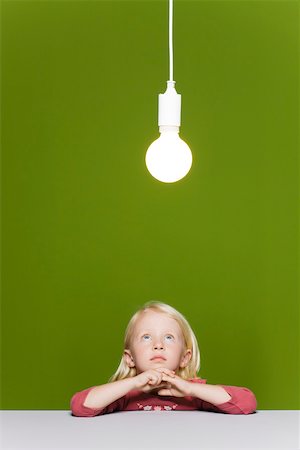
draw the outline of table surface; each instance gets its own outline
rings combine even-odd
[[[264,449],[300,450],[300,410],[257,410],[254,414],[244,415],[233,415],[202,411],[140,411],[118,412],[92,417],[80,417],[72,416],[70,411],[56,410],[2,410],[0,414],[1,422],[1,449],[51,449],[55,450],[72,449],[82,449],[86,450],[99,449],[107,450],[114,449],[125,450],[140,449],[154,450],[179,449],[183,450],[210,449]]]

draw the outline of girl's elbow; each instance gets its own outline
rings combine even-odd
[[[77,417],[93,417],[102,413],[100,411],[100,413],[96,411],[90,410],[92,411],[88,411],[80,409],[72,409],[71,411],[71,415]]]
[[[251,396],[247,404],[246,408],[244,408],[244,414],[251,414],[256,412],[257,406],[257,401],[255,396],[251,391]]]

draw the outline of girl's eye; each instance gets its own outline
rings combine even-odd
[[[173,339],[173,336],[171,335],[166,335],[166,337],[171,337],[169,338]],[[143,338],[148,337],[150,337],[150,335],[146,334],[148,335],[144,335]],[[146,340],[148,340],[147,338]]]

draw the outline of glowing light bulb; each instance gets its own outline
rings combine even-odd
[[[192,164],[192,154],[188,145],[179,137],[179,133],[181,109],[181,95],[176,93],[175,86],[175,81],[171,80],[167,81],[167,91],[163,94],[159,94],[158,115],[158,121],[160,137],[153,142],[147,150],[145,159],[147,168],[152,176],[158,180],[167,183],[175,182],[186,176],[190,169]]]
[[[149,147],[146,154],[146,166],[153,177],[160,181],[168,183],[176,182],[186,176],[190,169],[192,164],[192,154],[189,147],[179,136],[179,126],[160,126],[159,130],[161,134],[159,138],[154,141]]]

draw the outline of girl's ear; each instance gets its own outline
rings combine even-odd
[[[192,356],[192,353],[190,349],[188,349],[185,353],[183,357],[182,358],[180,365],[181,368],[182,366],[182,368],[187,366]]]
[[[124,351],[124,359],[126,363],[130,368],[135,367],[134,361],[132,356],[130,350],[126,349]]]

